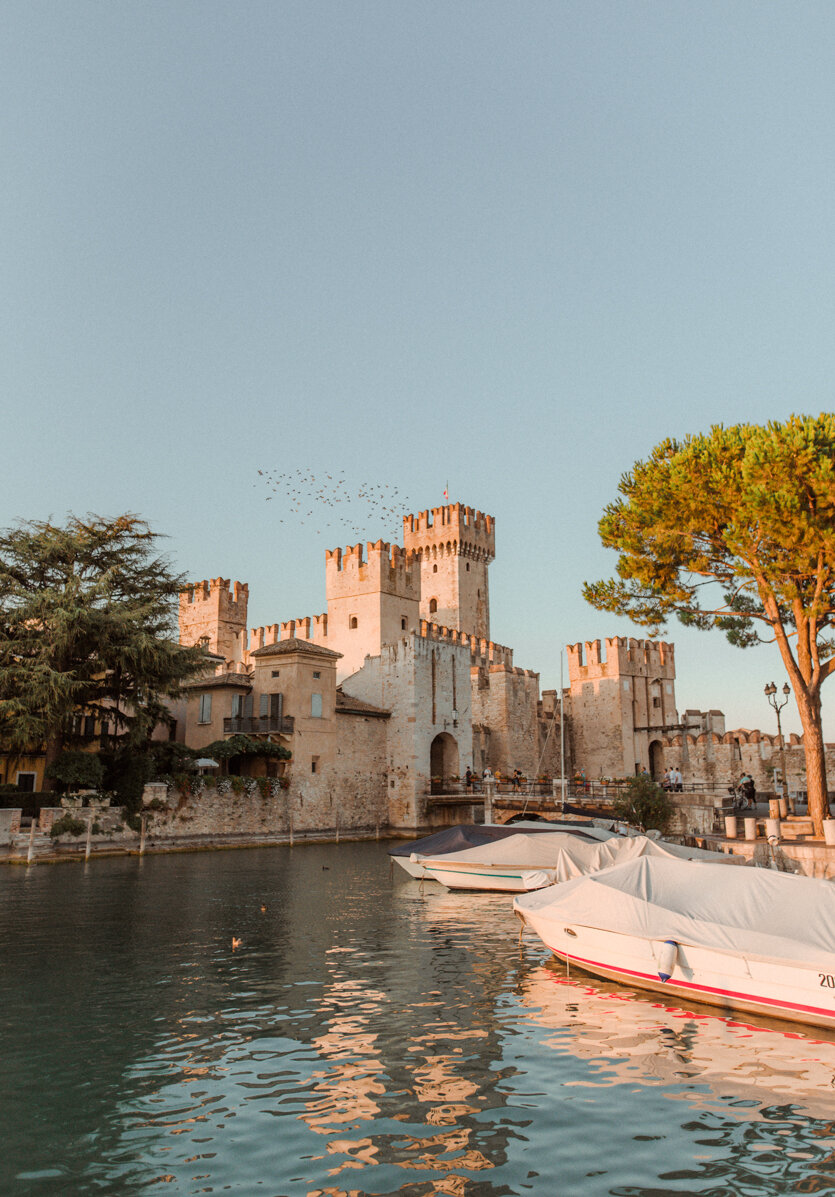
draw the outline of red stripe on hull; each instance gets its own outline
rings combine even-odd
[[[762,1012],[771,1011],[793,1012],[801,1017],[801,1021],[808,1021],[810,1016],[822,1021],[819,1025],[835,1027],[835,1011],[822,1008],[784,1001],[776,998],[768,998],[676,980],[670,983],[662,983],[656,974],[647,974],[622,967],[608,965],[573,955],[548,945],[556,956],[611,977],[628,979],[635,978],[649,982],[651,989],[670,992],[679,989],[688,991],[695,997],[706,995],[703,999],[707,1004],[718,1004],[710,1001],[711,996],[719,997],[745,1004]]]

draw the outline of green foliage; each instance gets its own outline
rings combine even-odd
[[[613,804],[613,808],[616,818],[644,830],[656,829],[663,833],[669,825],[674,811],[674,804],[665,790],[646,775],[639,775],[628,780],[625,792],[618,795]]]
[[[148,747],[151,759],[153,777],[160,777],[187,772],[194,768],[198,754],[181,742],[175,741],[151,741]]]
[[[49,761],[72,739],[72,716],[78,711],[105,721],[133,745],[145,743],[157,722],[170,718],[163,700],[178,693],[182,684],[207,667],[202,648],[180,646],[175,633],[176,602],[185,580],[172,572],[166,560],[155,554],[156,536],[140,518],[127,513],[115,519],[70,517],[64,527],[47,522],[24,523],[0,533],[0,722],[0,743],[17,752],[46,743]]]
[[[66,814],[55,821],[52,826],[49,833],[53,840],[63,834],[69,834],[75,837],[79,837],[86,832],[86,823],[82,820],[74,818],[71,814]]]
[[[66,750],[46,768],[46,775],[59,783],[59,788],[63,791],[72,791],[80,789],[101,789],[105,772],[98,754],[81,751]]]
[[[105,772],[104,783],[106,788],[115,794],[116,804],[124,807],[129,814],[139,812],[144,786],[153,777],[153,760],[149,750],[125,745],[103,752],[101,756]]]
[[[238,776],[233,776],[230,780],[233,793],[237,796],[241,796],[246,792],[247,786],[245,778]]]
[[[7,795],[17,794],[21,792],[16,784],[12,783],[2,783],[0,786],[0,796]]]
[[[820,687],[835,668],[832,627],[835,616],[835,414],[792,416],[786,421],[759,425],[714,426],[708,434],[663,442],[619,480],[620,499],[608,506],[598,526],[602,543],[618,551],[617,577],[584,585],[584,596],[596,608],[627,616],[656,634],[674,614],[685,626],[722,631],[738,647],[776,641],[796,699],[804,733],[810,811],[819,835],[828,806],[820,704]]]
[[[291,758],[291,752],[282,745],[271,741],[254,739],[244,734],[236,734],[224,740],[217,740],[196,751],[194,757],[211,759],[221,762],[236,756],[252,755],[286,760]]]

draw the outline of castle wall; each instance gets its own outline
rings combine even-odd
[[[685,782],[702,784],[719,792],[725,792],[731,783],[737,783],[743,772],[749,772],[759,792],[775,791],[774,769],[780,777],[782,770],[779,738],[756,730],[738,729],[724,734],[703,733],[698,736],[680,734],[666,737],[663,743],[664,768],[680,768]],[[789,791],[794,792],[805,789],[805,755],[800,737],[791,734],[784,742]]]
[[[476,667],[471,670],[473,722],[477,725],[489,727],[490,735],[487,761],[494,773],[510,774],[517,768],[527,777],[536,777],[539,757],[539,727],[537,714],[538,694],[538,675],[529,671],[508,668],[500,665],[484,669]]]
[[[453,770],[460,776],[472,762],[472,718],[469,676],[470,652],[468,647],[412,634],[383,647],[379,655],[366,660],[362,669],[344,681],[342,691],[392,712],[387,728],[388,813],[393,828],[418,828],[426,824],[426,799],[431,777],[431,745],[436,736],[447,734],[455,741],[457,763]]]

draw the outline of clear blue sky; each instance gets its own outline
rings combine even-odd
[[[403,0],[73,3],[6,0],[0,9],[0,100],[3,311],[0,353],[3,405],[2,520],[135,510],[166,534],[174,562],[195,578],[220,574],[251,583],[251,625],[324,610],[324,548],[366,537],[400,538],[398,523],[359,493],[367,482],[415,509],[440,504],[443,491],[497,516],[498,557],[491,571],[493,636],[554,686],[563,643],[639,631],[585,606],[581,581],[611,573],[615,558],[599,546],[595,525],[622,472],[664,436],[832,408],[835,253],[835,7],[830,3],[407,2]],[[784,679],[775,648],[744,653],[713,637],[671,628],[678,651],[678,706],[724,707],[731,725],[774,727],[761,688]],[[354,509],[316,502],[295,513],[256,471],[344,473]]]

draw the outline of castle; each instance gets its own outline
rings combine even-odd
[[[468,767],[479,777],[486,766],[504,774],[518,768],[528,776],[558,773],[560,748],[555,701],[543,710],[537,673],[514,666],[512,649],[491,640],[488,569],[495,556],[495,520],[462,504],[450,504],[403,518],[403,547],[380,541],[327,550],[325,565],[326,612],[247,630],[248,586],[221,578],[194,584],[180,595],[180,639],[185,644],[203,643],[216,662],[216,672],[191,685],[179,712],[185,741],[195,748],[236,732],[275,737],[293,751],[292,784],[311,824],[327,823],[337,803],[347,821],[411,829],[425,824],[429,789],[463,777]]]
[[[293,752],[287,776],[301,817],[309,828],[333,826],[337,813],[343,826],[383,826],[405,830],[426,826],[430,792],[459,785],[468,768],[479,776],[486,767],[505,776],[518,769],[527,777],[559,776],[562,753],[568,770],[582,770],[589,779],[626,776],[645,769],[657,776],[676,763],[688,777],[725,789],[730,775],[749,768],[763,789],[777,751],[776,738],[748,732],[726,733],[722,711],[676,713],[674,645],[620,637],[568,646],[569,689],[562,695],[566,745],[560,745],[560,697],[554,690],[539,694],[539,673],[514,666],[512,649],[491,639],[488,569],[495,556],[495,518],[458,503],[403,517],[403,546],[380,541],[327,550],[325,564],[326,612],[248,629],[248,585],[219,578],[194,584],[179,596],[180,641],[205,644],[215,671],[190,685],[178,709],[178,736],[196,748],[237,733],[278,740]]]

